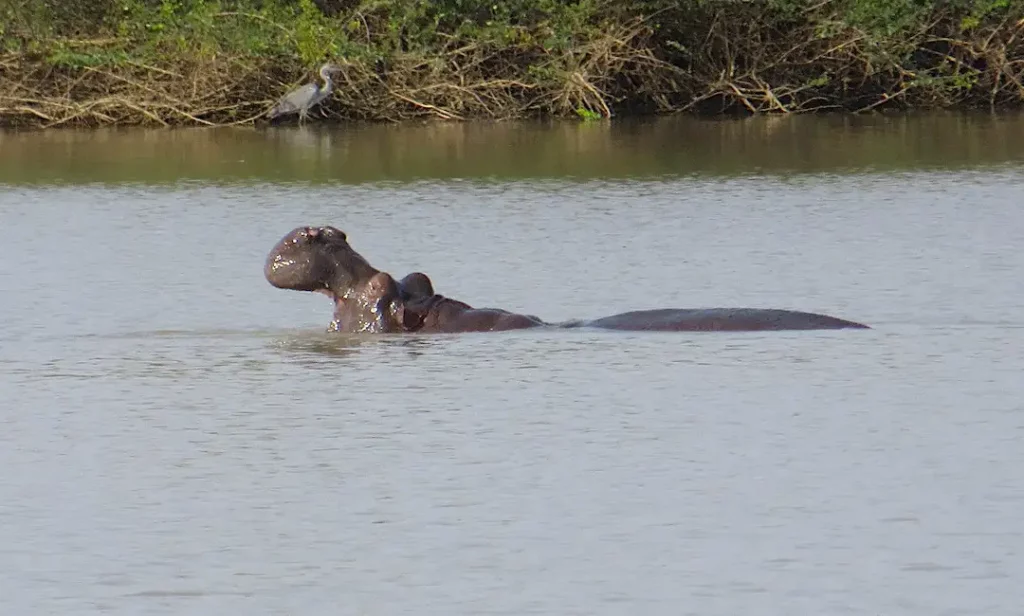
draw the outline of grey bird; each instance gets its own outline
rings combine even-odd
[[[340,68],[330,63],[326,63],[319,68],[319,75],[324,82],[323,87],[316,83],[308,83],[290,92],[281,98],[267,114],[267,118],[270,120],[297,112],[299,116],[299,122],[303,123],[307,118],[310,109],[324,100],[332,93],[334,85],[330,74],[340,71]]]

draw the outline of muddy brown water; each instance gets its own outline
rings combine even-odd
[[[547,125],[523,124],[236,130],[0,133],[0,227],[2,231],[0,385],[0,597],[11,614],[700,614],[998,615],[1019,613],[1024,497],[1024,118],[924,115]],[[339,225],[371,263],[392,272],[428,271],[440,292],[472,303],[526,311],[551,320],[595,317],[641,307],[760,306],[819,311],[868,323],[872,330],[722,334],[655,334],[579,330],[366,338],[325,335],[331,307],[323,297],[274,289],[261,278],[265,251],[289,229],[308,222]]]

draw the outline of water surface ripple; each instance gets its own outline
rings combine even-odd
[[[1024,279],[1022,171],[1011,164],[960,168],[727,176],[701,173],[656,178],[433,180],[411,182],[99,183],[11,183],[0,188],[5,267],[0,269],[4,319],[0,339],[0,554],[0,595],[9,614],[650,614],[1008,615],[1020,612],[1024,447]],[[577,330],[386,338],[327,336],[331,305],[322,297],[273,289],[261,277],[265,252],[288,229],[306,223],[335,223],[372,263],[399,276],[417,269],[431,274],[439,291],[472,303],[526,311],[550,320],[595,317],[643,307],[758,306],[818,311],[872,324],[866,331],[661,334]]]

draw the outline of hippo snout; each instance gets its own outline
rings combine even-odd
[[[287,234],[274,246],[267,256],[264,267],[264,275],[268,282],[275,287],[289,289],[301,285],[300,281],[310,274],[309,263],[310,259],[309,248],[312,244],[311,240],[319,234],[319,229],[312,227],[298,227]]]
[[[267,256],[264,268],[265,277],[274,287],[308,291],[320,290],[333,284],[337,293],[344,294],[351,287],[366,281],[378,272],[365,259],[351,248],[343,231],[333,226],[303,226],[293,229],[276,244]]]

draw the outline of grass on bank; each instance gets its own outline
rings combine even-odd
[[[329,59],[343,66],[335,95],[323,106],[325,115],[339,119],[398,121],[426,116],[446,119],[575,116],[586,120],[624,114],[669,112],[744,113],[963,107],[1018,108],[1024,101],[1024,0],[782,0],[742,1],[704,0],[254,0],[0,0],[0,124],[30,126],[127,124],[192,125],[241,124],[255,122],[286,89],[312,78],[318,65]]]

